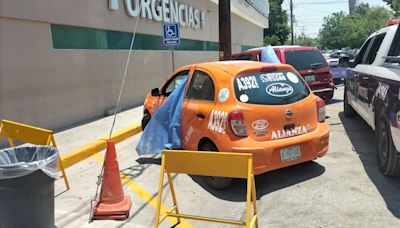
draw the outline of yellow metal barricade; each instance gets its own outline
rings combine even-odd
[[[22,142],[36,145],[40,145],[57,147],[52,131],[50,130],[39,128],[7,120],[1,120],[0,129],[0,137],[6,137],[11,147],[15,147],[14,140]],[[63,164],[59,155],[59,161],[60,169],[63,175],[64,181],[68,190],[70,189],[69,183],[64,169]]]
[[[154,227],[157,228],[162,221],[169,217],[176,217],[178,221],[182,218],[237,225],[241,225],[249,228],[254,226],[258,228],[258,222],[256,206],[256,195],[253,166],[252,154],[235,153],[194,151],[172,150],[164,150],[162,156],[162,160],[157,201],[155,221]],[[246,221],[236,220],[232,220],[184,214],[179,213],[175,192],[172,180],[171,173],[180,173],[192,175],[213,176],[247,179],[246,210]],[[169,185],[171,191],[172,199],[174,205],[169,209],[167,213],[160,218],[161,215],[160,210],[164,177],[166,173]],[[251,216],[251,203],[253,203],[253,216]]]

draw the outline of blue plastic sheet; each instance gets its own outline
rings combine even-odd
[[[164,103],[159,108],[151,119],[143,132],[139,143],[136,148],[139,155],[152,154],[161,154],[163,149],[177,149],[181,148],[181,113],[183,100],[184,96],[185,86],[188,80],[188,77],[185,77],[181,83],[174,90],[169,96]]]
[[[272,63],[281,63],[274,50],[271,45],[268,46],[264,47],[261,51],[261,62]]]

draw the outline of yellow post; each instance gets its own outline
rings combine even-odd
[[[256,206],[256,196],[252,158],[252,154],[236,153],[216,152],[192,151],[164,150],[162,156],[162,160],[157,201],[157,205],[154,228],[158,228],[159,224],[167,217],[176,217],[178,220],[182,218],[221,223],[244,226],[247,228],[255,226],[258,228],[258,222]],[[182,173],[192,175],[212,176],[238,178],[247,179],[246,210],[246,221],[216,218],[193,215],[183,214],[179,212],[171,173]],[[162,197],[163,182],[165,173],[167,174],[173,202],[173,206],[160,220],[160,208]],[[253,216],[251,216],[251,203],[253,203]]]

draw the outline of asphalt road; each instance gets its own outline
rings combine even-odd
[[[348,119],[344,117],[342,105],[343,88],[339,88],[335,93],[335,97],[327,106],[328,123],[331,131],[329,151],[324,158],[256,176],[257,201],[260,227],[400,227],[400,178],[388,178],[380,174],[375,160],[374,133],[361,118]],[[67,170],[71,182],[72,190],[63,193],[63,181],[56,181],[56,192],[60,194],[56,198],[56,227],[152,227],[155,213],[155,199],[159,177],[160,159],[156,156],[138,157],[134,149],[140,138],[140,134],[121,143],[117,147],[120,169],[131,181],[124,186],[125,193],[131,195],[133,204],[129,219],[125,221],[98,221],[88,224],[89,202],[96,189],[96,177],[100,171],[101,156],[90,158]],[[245,219],[245,200],[246,182],[238,178],[229,189],[218,191],[213,190],[206,186],[202,178],[180,174],[173,177],[181,213],[237,219]],[[236,227],[229,225],[222,225],[186,219],[182,227]],[[168,207],[172,201],[166,184],[163,198]],[[173,221],[165,220],[162,227],[173,227]]]

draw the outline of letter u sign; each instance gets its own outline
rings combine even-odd
[[[118,0],[108,0],[109,8],[111,10],[119,10],[119,7]]]

